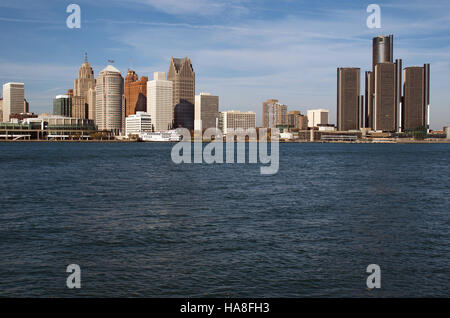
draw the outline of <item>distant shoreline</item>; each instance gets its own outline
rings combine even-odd
[[[324,141],[320,140],[316,141],[280,141],[280,143],[299,144],[310,144],[314,143],[327,144],[450,144],[450,139],[445,139],[443,140],[411,140],[389,141],[384,141],[380,140],[374,141],[363,140],[355,141]],[[3,143],[137,143],[139,141],[121,140],[0,140],[0,144]],[[148,141],[144,142],[139,142],[139,143],[168,144],[166,143],[172,144],[179,143],[172,141],[159,141],[151,142]],[[210,143],[210,140],[204,140],[203,143]],[[249,144],[249,141],[244,142]]]

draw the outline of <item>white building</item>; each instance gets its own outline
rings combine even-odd
[[[147,110],[151,117],[153,127],[155,131],[164,131],[170,129],[173,123],[173,109],[172,105],[173,101],[173,82],[166,80],[166,74],[163,72],[154,72],[154,80],[147,82]]]
[[[152,132],[152,127],[151,116],[145,112],[140,112],[138,111],[135,115],[131,115],[126,118],[126,136],[133,135],[139,135],[144,132]]]
[[[0,98],[0,122],[4,121],[3,120],[3,98]]]
[[[95,120],[99,130],[113,130],[116,135],[123,129],[122,125],[124,121],[122,117],[123,115],[123,99],[124,85],[123,78],[119,70],[111,65],[109,65],[99,73],[96,82],[96,107]]]
[[[14,83],[10,82],[3,85],[3,122],[9,122],[10,114],[18,114],[26,112],[24,101],[25,100],[24,93],[24,83]]]
[[[318,125],[328,125],[329,117],[329,110],[321,109],[317,109],[315,110],[309,110],[307,111],[308,125],[309,128],[318,127]]]
[[[195,96],[195,106],[194,129],[197,131],[202,131],[202,129],[215,128],[217,124],[219,112],[219,96],[213,96],[209,93],[201,93]]]
[[[251,128],[256,128],[256,113],[254,112],[227,111],[219,113],[219,126],[225,136],[229,129],[235,129],[241,128],[245,130]]]

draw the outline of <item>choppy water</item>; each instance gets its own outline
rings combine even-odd
[[[398,296],[450,296],[450,180],[450,145],[280,144],[280,172],[274,176],[260,176],[258,165],[174,165],[170,158],[171,144],[126,143],[0,143],[0,296],[64,296],[227,297]],[[366,267],[371,263],[380,264],[382,273],[382,289],[366,291]],[[77,290],[66,289],[66,266],[73,263],[80,264],[82,273],[82,288]]]

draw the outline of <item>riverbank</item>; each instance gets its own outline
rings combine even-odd
[[[327,141],[319,140],[315,141],[295,140],[280,140],[279,143],[300,143],[305,144],[318,143],[325,144],[329,143],[336,144],[450,144],[450,139],[443,139],[441,140],[378,140],[374,141],[370,140],[344,141]],[[3,143],[131,143],[142,142],[135,140],[0,140],[0,144]],[[147,141],[146,143],[177,143],[172,141],[158,141],[151,142]],[[210,143],[210,140],[203,140],[203,143]],[[250,141],[246,141],[247,144]]]

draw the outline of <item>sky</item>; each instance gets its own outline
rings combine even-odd
[[[395,1],[325,0],[100,0],[93,1],[77,0],[0,0],[0,84],[11,82],[24,82],[26,99],[30,102],[30,110],[35,113],[52,112],[52,99],[72,87],[86,52],[96,75],[112,60],[123,75],[131,68],[141,76],[153,77],[153,72],[168,70],[170,57],[190,57],[196,74],[196,93],[207,92],[220,97],[220,110],[249,110],[257,112],[257,124],[261,124],[262,101],[276,98],[290,109],[305,112],[309,109],[324,108],[330,110],[330,123],[336,123],[336,67],[360,67],[362,73],[371,68],[371,52],[372,38],[377,35],[394,34],[394,59],[402,57],[404,67],[431,63],[431,129],[439,129],[450,124],[450,0],[399,0]],[[68,29],[66,8],[71,2],[81,6],[81,29]],[[368,29],[366,22],[369,15],[366,10],[371,2],[381,6],[381,29]]]

